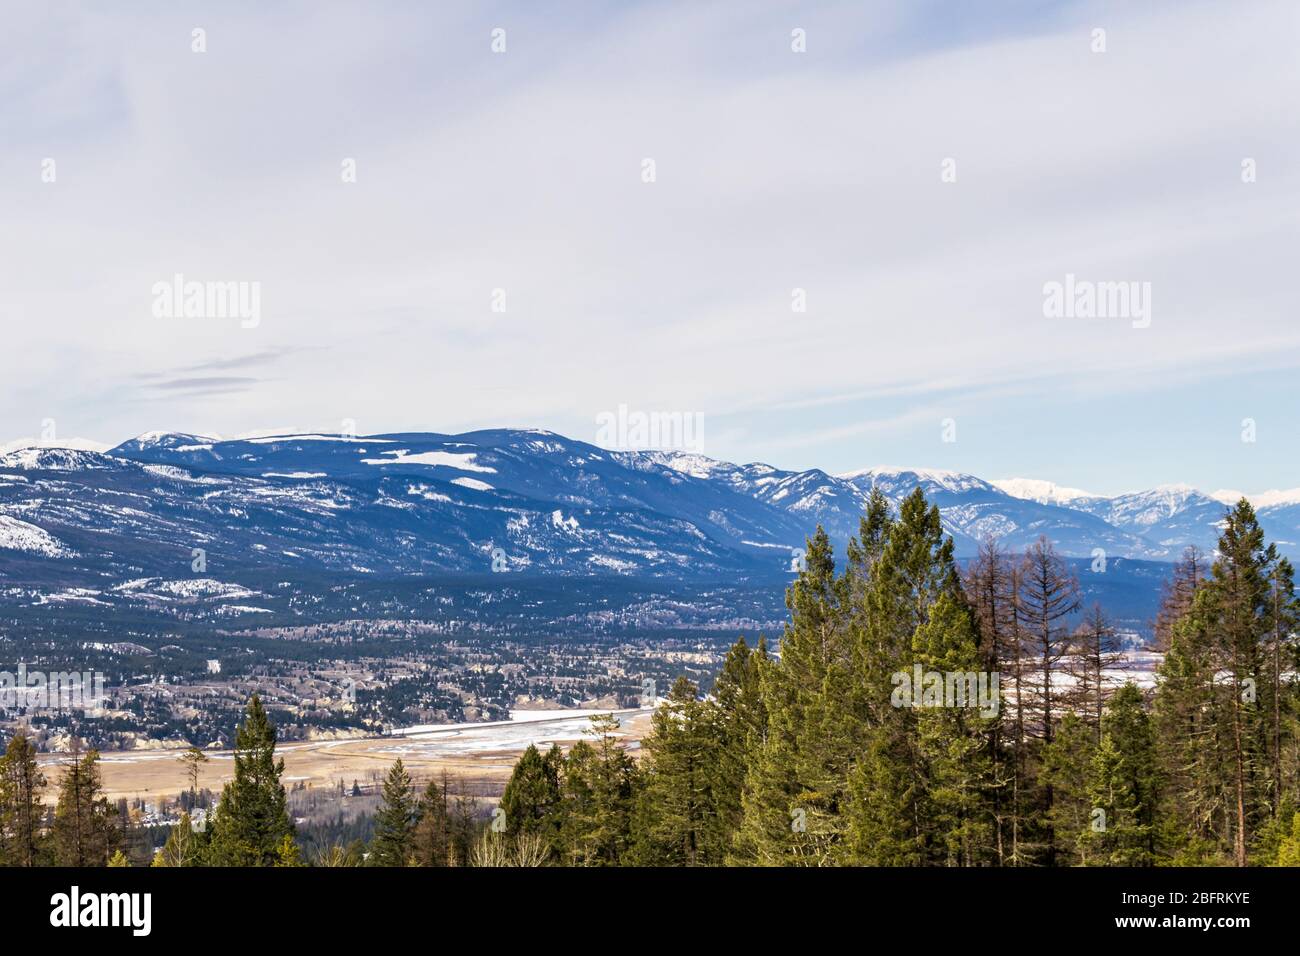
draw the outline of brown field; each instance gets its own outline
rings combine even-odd
[[[383,774],[399,756],[415,780],[428,779],[446,773],[483,793],[500,794],[520,753],[533,741],[541,748],[555,742],[566,748],[583,736],[577,722],[571,717],[529,722],[532,740],[504,741],[499,747],[493,744],[499,728],[463,725],[457,729],[401,736],[285,743],[276,749],[286,765],[282,779],[286,786],[305,780],[310,787],[337,787],[340,780],[350,786],[353,780],[368,781],[372,773]],[[189,786],[178,750],[103,752],[101,762],[104,791],[108,799],[175,797]],[[234,773],[231,751],[208,751],[209,762],[202,769],[199,786],[218,793]],[[621,714],[623,738],[633,744],[648,730],[649,712],[640,711]],[[52,754],[40,757],[52,785],[57,781],[57,767],[67,756]],[[53,786],[46,792],[46,800],[54,799]]]

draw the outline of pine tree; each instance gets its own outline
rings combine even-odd
[[[1219,856],[1224,834],[1228,833],[1228,725],[1224,697],[1216,683],[1217,663],[1211,631],[1208,593],[1198,593],[1189,610],[1171,627],[1168,648],[1157,672],[1154,718],[1161,744],[1159,757],[1164,786],[1160,843],[1176,865],[1195,865],[1224,862]]]
[[[1084,839],[1089,864],[1107,866],[1150,866],[1155,864],[1156,850],[1155,812],[1158,798],[1158,781],[1155,740],[1150,719],[1144,709],[1141,692],[1130,682],[1117,692],[1108,705],[1103,723],[1103,735],[1090,766],[1088,793],[1103,825],[1085,830]]]
[[[763,865],[816,865],[829,859],[845,828],[841,812],[849,771],[861,743],[861,735],[850,727],[859,717],[854,712],[854,653],[846,618],[845,582],[836,578],[830,539],[820,526],[808,542],[803,568],[787,592],[786,603],[792,615],[779,646],[779,659],[762,668],[761,697],[768,725],[755,753],[742,796],[743,816],[734,851],[739,861]]]
[[[116,824],[117,814],[103,795],[98,765],[99,753],[92,749],[83,755],[75,748],[63,773],[53,824],[53,840],[56,863],[61,866],[104,866],[121,840]]]
[[[0,864],[7,866],[33,867],[39,864],[41,839],[41,797],[46,782],[37,762],[35,747],[25,732],[19,729],[9,741],[4,754],[0,759]]]
[[[635,765],[617,736],[618,720],[611,713],[591,716],[591,725],[587,732],[593,741],[582,740],[573,746],[565,759],[563,779],[561,846],[565,861],[571,865],[606,866],[629,862],[638,775]]]
[[[203,765],[208,763],[209,759],[201,749],[195,746],[191,746],[178,759],[183,765],[189,784],[190,809],[194,807],[197,802],[199,779]]]
[[[974,865],[994,860],[993,820],[988,797],[993,772],[989,751],[989,731],[996,717],[979,709],[978,683],[981,657],[971,613],[961,596],[941,590],[928,609],[927,620],[915,629],[909,660],[903,662],[898,676],[908,679],[908,693],[896,701],[896,718],[881,725],[872,736],[871,745],[855,771],[849,815],[852,828],[848,861],[873,865]],[[927,677],[920,688],[911,681],[916,667]]]
[[[531,742],[516,764],[504,791],[499,805],[504,815],[507,833],[512,839],[527,834],[539,835],[548,849],[554,846],[558,836],[558,807],[561,799],[560,776],[562,758],[556,746],[544,757]]]
[[[643,864],[684,866],[711,865],[721,861],[724,848],[719,833],[712,789],[717,741],[708,719],[709,711],[696,697],[696,686],[684,677],[678,678],[665,701],[653,712],[651,732],[642,740],[644,785],[638,796],[636,859]]]
[[[284,763],[275,759],[276,732],[257,694],[253,694],[247,707],[245,722],[236,729],[234,753],[234,779],[225,784],[219,804],[212,818],[212,829],[208,850],[208,863],[219,866],[274,866],[281,858],[281,849],[284,838],[293,836],[294,828],[288,814],[285,790],[281,782]]]
[[[742,637],[730,648],[714,684],[711,700],[705,704],[707,719],[716,743],[712,753],[711,780],[712,813],[716,822],[716,840],[724,859],[731,855],[743,816],[742,798],[748,767],[761,747],[767,724],[767,718],[761,692],[762,671],[769,663],[766,640],[761,637],[753,651]]]
[[[572,746],[565,758],[562,777],[561,821],[560,843],[565,864],[573,866],[592,865],[596,860],[596,851],[592,835],[595,830],[596,801],[594,790],[596,752],[587,740],[580,740]]]
[[[416,810],[412,790],[412,781],[399,758],[390,769],[383,784],[382,803],[375,815],[375,831],[370,850],[369,863],[376,866],[395,867],[407,865],[412,854],[412,836],[416,819]]]
[[[1058,865],[1088,864],[1091,848],[1084,836],[1095,822],[1093,800],[1089,789],[1093,760],[1098,746],[1094,730],[1075,713],[1067,712],[1063,717],[1051,742],[1043,747],[1038,773],[1040,787],[1053,789],[1054,801],[1050,810],[1052,831],[1057,843],[1055,858]]]
[[[1267,725],[1259,701],[1263,672],[1262,648],[1270,629],[1270,580],[1277,557],[1274,545],[1266,545],[1252,506],[1243,498],[1228,512],[1219,541],[1219,556],[1211,570],[1211,581],[1206,585],[1207,607],[1219,669],[1228,671],[1230,686],[1228,705],[1230,724],[1232,807],[1232,854],[1236,866],[1246,866],[1253,832],[1268,815]]]
[[[276,852],[276,858],[273,866],[279,868],[294,868],[306,866],[301,857],[301,851],[292,835],[286,833],[277,845]]]

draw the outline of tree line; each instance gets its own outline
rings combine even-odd
[[[1078,582],[1045,538],[1013,557],[991,540],[960,570],[938,515],[918,488],[894,513],[883,495],[874,492],[838,574],[830,541],[820,527],[807,544],[805,567],[786,593],[790,617],[776,654],[741,639],[731,648],[707,699],[682,678],[654,714],[640,761],[633,761],[608,727],[596,727],[596,743],[523,754],[500,804],[507,838],[541,840],[553,864],[640,865],[1110,866],[1300,864],[1300,694],[1293,568],[1264,538],[1251,505],[1243,499],[1227,512],[1213,561],[1193,548],[1184,553],[1162,595],[1154,639],[1163,656],[1151,690],[1124,679],[1118,635],[1100,607],[1082,608]],[[998,675],[997,711],[933,693],[933,700],[899,700],[900,674]]]

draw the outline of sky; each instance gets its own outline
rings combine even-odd
[[[375,3],[55,3],[4,7],[0,44],[0,442],[52,433],[112,443],[155,429],[224,436],[270,431],[449,432],[508,426],[545,428],[594,442],[600,414],[619,409],[699,415],[704,455],[839,473],[879,464],[956,469],[989,478],[1036,477],[1106,495],[1170,482],[1251,491],[1300,486],[1296,256],[1300,234],[1300,6],[1288,2],[1000,3],[567,3],[548,15],[533,3]],[[160,288],[179,275],[189,282],[257,284],[257,315],[160,307]],[[1046,288],[1121,282],[1143,296],[1118,315],[1052,314]]]

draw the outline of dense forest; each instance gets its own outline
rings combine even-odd
[[[1226,514],[1215,560],[1189,549],[1166,588],[1154,635],[1163,656],[1152,692],[1122,679],[1116,636],[1100,607],[1080,608],[1077,583],[1045,539],[1013,558],[988,540],[977,559],[959,571],[938,515],[918,490],[893,515],[884,496],[874,494],[838,575],[830,542],[820,530],[808,543],[805,568],[787,592],[791,618],[776,654],[738,640],[706,700],[680,680],[656,714],[640,762],[632,761],[606,727],[596,727],[596,744],[523,755],[500,803],[508,837],[542,839],[555,863],[645,865],[1103,866],[1300,864],[1300,695],[1297,684],[1296,603],[1291,565],[1266,544],[1249,503],[1242,500]],[[998,676],[1000,705],[993,714],[977,700],[899,700],[900,676],[915,672]]]
[[[1300,692],[1293,569],[1267,542],[1246,500],[1227,511],[1213,559],[1189,548],[1167,585],[1153,633],[1161,658],[1153,688],[1126,680],[1117,634],[1100,607],[1080,607],[1078,583],[1046,539],[1013,556],[988,539],[977,559],[959,568],[937,511],[917,489],[896,511],[875,492],[838,573],[830,539],[820,528],[808,542],[803,568],[786,593],[790,619],[777,649],[740,639],[733,645],[707,698],[682,677],[654,713],[638,759],[624,743],[613,715],[594,717],[589,742],[523,753],[490,820],[470,801],[450,797],[447,780],[416,786],[399,760],[388,772],[368,843],[336,844],[305,858],[288,812],[272,724],[255,696],[237,733],[235,769],[206,827],[175,826],[153,865],[690,866],[746,865],[1017,866],[1300,865]],[[29,742],[19,733],[0,762],[0,861],[9,864],[127,865],[118,816],[101,796],[93,751],[68,764],[52,816],[38,804],[43,780]]]

